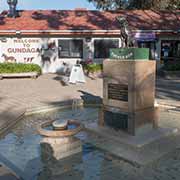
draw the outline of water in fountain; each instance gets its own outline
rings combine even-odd
[[[72,102],[72,116],[74,116],[75,117],[80,115],[80,112],[78,106],[79,108],[79,99],[73,99]]]

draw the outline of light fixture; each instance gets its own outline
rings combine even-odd
[[[91,39],[93,38],[89,37],[86,37],[86,42],[91,42]]]
[[[21,33],[20,29],[19,31],[18,29],[16,32],[16,35],[20,35]]]
[[[0,41],[4,43],[7,42],[7,38],[3,37],[1,39],[0,37]]]

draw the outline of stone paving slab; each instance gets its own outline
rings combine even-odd
[[[133,148],[141,148],[153,142],[172,135],[176,135],[178,133],[178,129],[176,128],[170,128],[160,127],[157,129],[152,129],[146,130],[140,134],[135,135],[137,136],[132,136],[124,132],[120,131],[115,131],[114,129],[106,127],[100,127],[96,124],[98,123],[90,123],[92,124],[87,124],[85,128],[86,128],[87,131],[91,132],[108,139],[108,138],[112,140],[112,141],[116,141],[122,144],[128,145],[129,146]]]
[[[169,153],[180,147],[180,134],[174,135],[173,134],[160,139],[143,146],[144,147],[133,147],[123,143],[115,138],[110,137],[108,138],[101,135],[98,136],[98,135],[90,132],[88,137],[87,142],[92,144],[98,148],[108,152],[116,157],[118,157],[126,161],[140,166],[144,166],[152,163],[156,161],[164,156]]]

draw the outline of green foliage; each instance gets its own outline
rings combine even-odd
[[[127,2],[129,1],[125,0],[88,0],[88,1],[93,3],[96,7],[97,9],[110,10],[120,9],[124,9],[126,8],[128,3]]]
[[[180,64],[168,64],[164,66],[164,70],[169,71],[180,71]]]
[[[36,72],[40,74],[41,74],[41,70],[40,66],[39,66],[35,64],[31,64],[15,63],[0,63],[0,73],[17,73],[32,72]]]
[[[99,71],[103,70],[102,69],[102,64],[101,64],[91,63],[93,64],[88,64],[85,66],[85,70],[87,70],[89,72],[93,73]]]
[[[94,4],[98,9],[109,10],[130,9],[154,9],[158,10],[171,9],[179,9],[180,7],[180,0],[87,0],[90,2],[94,3]]]

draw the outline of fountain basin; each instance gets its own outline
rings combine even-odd
[[[38,133],[43,136],[50,137],[68,137],[76,135],[78,133],[84,129],[84,127],[81,123],[76,120],[68,120],[68,125],[73,125],[75,128],[63,130],[52,130],[44,129],[51,126],[52,126],[53,122],[56,122],[53,120],[49,121],[48,121],[38,126],[37,129]]]

